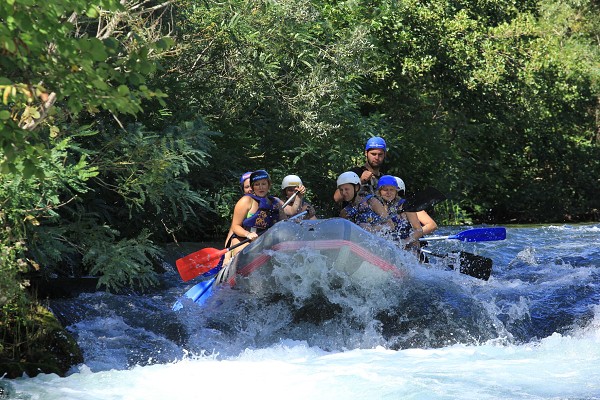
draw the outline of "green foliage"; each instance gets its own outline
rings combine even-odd
[[[235,185],[240,174],[248,169],[267,168],[278,181],[287,173],[305,171],[316,165],[323,167],[303,176],[326,202],[331,198],[331,181],[322,183],[322,176],[333,177],[371,132],[361,132],[361,127],[370,124],[364,122],[357,109],[360,93],[360,80],[367,66],[362,61],[372,49],[366,28],[339,24],[327,19],[320,3],[304,1],[283,3],[259,3],[237,2],[213,3],[206,7],[199,7],[194,4],[180,10],[182,23],[177,26],[183,48],[170,67],[175,73],[169,84],[169,106],[177,120],[192,112],[201,113],[212,128],[223,132],[223,136],[215,139],[218,151],[212,154],[211,175],[222,176],[228,179],[208,182],[209,190],[217,193],[215,206],[224,219],[229,220],[230,200],[236,197]],[[199,170],[196,175],[206,175],[207,171]]]
[[[134,115],[140,111],[143,100],[157,99],[162,103],[163,93],[149,88],[146,78],[160,69],[156,58],[173,46],[173,40],[155,35],[152,19],[145,19],[153,13],[142,8],[129,15],[119,1],[100,0],[93,4],[77,0],[61,0],[36,4],[21,0],[0,3],[0,91],[3,97],[0,106],[0,199],[2,235],[2,291],[8,300],[18,299],[23,295],[20,273],[35,270],[48,274],[55,272],[73,273],[73,265],[90,251],[84,236],[76,236],[86,229],[91,237],[97,229],[101,238],[105,222],[97,210],[88,210],[82,205],[88,197],[94,198],[94,188],[89,179],[98,179],[102,170],[93,162],[97,152],[90,150],[91,137],[97,132],[82,122],[110,114],[114,121],[119,113]],[[114,234],[105,235],[105,242],[96,245],[123,247]],[[141,251],[155,252],[146,242],[139,240]],[[130,260],[135,268],[142,261],[137,253]],[[107,183],[113,188],[118,187],[112,182]],[[148,190],[143,184],[138,190]]]
[[[171,66],[169,106],[175,117],[199,112],[213,129],[223,132],[223,137],[214,139],[217,145],[210,171],[225,179],[201,184],[216,194],[214,207],[221,216],[220,226],[227,226],[239,174],[249,169],[268,168],[276,182],[290,172],[303,176],[323,217],[337,214],[330,201],[336,175],[363,161],[362,147],[368,136],[383,135],[389,142],[388,171],[403,177],[410,193],[434,184],[452,196],[457,206],[477,221],[541,218],[545,220],[599,207],[590,181],[586,179],[584,193],[575,205],[567,195],[581,178],[573,175],[574,168],[562,162],[580,157],[595,165],[597,145],[585,146],[598,128],[594,115],[597,105],[597,43],[593,42],[597,26],[593,3],[483,2],[419,2],[405,1],[253,3],[231,1],[199,7],[185,2],[177,11],[184,23],[178,25],[181,50]],[[550,207],[542,187],[570,186],[561,201],[567,208]],[[558,148],[553,154],[539,153],[554,162],[530,157],[535,148],[546,149],[549,141]],[[540,171],[547,171],[553,178],[540,178]]]
[[[102,232],[94,231],[97,236],[105,235],[112,240],[101,237],[97,240],[89,240],[90,247],[83,257],[83,265],[91,265],[90,273],[101,277],[98,285],[104,285],[109,290],[118,291],[124,288],[146,288],[157,283],[155,272],[152,268],[151,257],[157,257],[162,251],[149,240],[150,232],[144,231],[136,238],[113,241],[116,232],[106,229]]]
[[[389,158],[391,170],[404,178],[410,190],[433,183],[448,193],[477,220],[498,221],[514,219],[524,221],[570,218],[576,209],[598,209],[595,186],[588,177],[574,175],[576,158],[596,172],[598,147],[583,145],[594,139],[597,126],[598,70],[591,65],[599,59],[597,41],[591,41],[589,19],[598,8],[591,3],[568,4],[549,2],[511,10],[511,4],[487,3],[487,12],[482,9],[483,3],[456,8],[447,1],[424,5],[406,2],[381,14],[376,30],[383,62],[392,68],[371,82],[366,91],[373,94],[370,109],[385,116],[391,132],[402,132],[387,136],[392,147]],[[573,201],[574,186],[579,186],[585,194]],[[548,188],[558,197],[547,196]]]
[[[62,0],[35,3],[23,0],[15,0],[0,3],[0,18],[4,23],[0,25],[0,91],[3,95],[3,101],[0,107],[0,118],[2,126],[0,133],[0,148],[4,157],[0,164],[0,170],[4,173],[17,171],[17,164],[25,166],[21,172],[27,177],[33,174],[43,175],[43,169],[38,165],[39,160],[48,156],[48,150],[36,144],[42,138],[36,128],[42,123],[48,123],[54,131],[60,130],[61,126],[55,124],[56,113],[75,114],[84,111],[95,113],[99,110],[107,110],[111,112],[135,114],[141,111],[141,102],[145,99],[158,98],[161,102],[164,95],[158,90],[151,90],[146,85],[145,76],[154,72],[157,65],[151,61],[153,52],[162,51],[172,43],[168,40],[144,43],[136,34],[120,41],[111,36],[110,28],[117,29],[123,8],[118,0],[102,0],[92,4],[82,0]],[[113,19],[110,24],[97,26],[104,18]]]

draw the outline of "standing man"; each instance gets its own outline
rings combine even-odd
[[[378,180],[381,176],[385,174],[385,169],[383,166],[387,150],[386,141],[380,137],[372,137],[366,142],[365,149],[365,153],[366,161],[364,165],[355,167],[350,170],[354,172],[360,177],[361,183],[360,195],[375,194],[377,186]],[[336,203],[342,202],[343,198],[338,188],[335,190],[333,198]]]

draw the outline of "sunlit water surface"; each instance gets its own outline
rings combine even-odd
[[[185,398],[346,399],[600,399],[600,225],[563,225],[539,227],[509,227],[505,241],[469,243],[448,240],[431,242],[430,248],[438,252],[464,250],[494,259],[492,278],[486,282],[453,272],[428,269],[407,259],[402,268],[410,273],[402,279],[371,286],[320,273],[318,255],[306,251],[274,255],[274,262],[291,268],[275,269],[270,279],[279,282],[281,295],[264,290],[260,296],[251,296],[242,289],[222,289],[202,307],[186,303],[184,309],[174,313],[170,306],[196,282],[182,283],[170,260],[165,261],[166,272],[161,288],[147,295],[83,294],[74,299],[52,301],[52,309],[73,333],[84,352],[85,362],[63,378],[50,374],[0,381],[4,397],[12,399],[181,399]],[[435,234],[454,234],[458,229],[443,228]],[[178,250],[185,255],[198,247]]]

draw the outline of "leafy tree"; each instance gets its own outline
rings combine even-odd
[[[388,68],[365,87],[370,99],[368,112],[382,114],[390,126],[391,170],[406,178],[409,190],[433,183],[450,194],[478,221],[539,220],[559,219],[582,210],[597,208],[599,203],[573,201],[574,188],[586,180],[573,175],[573,161],[577,157],[597,171],[597,147],[586,145],[597,129],[596,114],[598,93],[596,72],[592,66],[598,59],[598,43],[591,40],[589,19],[597,8],[594,4],[521,3],[517,9],[508,2],[460,4],[441,1],[425,4],[402,2],[382,8],[375,25],[381,60]],[[594,186],[589,179],[581,199],[594,199]],[[547,197],[548,188],[560,196]]]

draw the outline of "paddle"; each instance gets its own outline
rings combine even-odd
[[[208,248],[202,249],[191,254],[176,260],[176,265],[179,273],[183,281],[186,282],[200,275],[206,276],[210,276],[218,271],[211,271],[218,267],[221,256],[234,249],[250,241],[249,239],[245,239],[236,244],[221,250],[213,248]],[[296,196],[298,192],[296,192],[283,204],[282,209],[284,208],[292,202]]]
[[[506,229],[503,227],[493,227],[491,228],[475,228],[466,230],[453,235],[445,236],[434,236],[419,238],[422,241],[454,239],[466,242],[473,242],[494,241],[506,239]]]
[[[176,260],[176,265],[179,273],[183,281],[186,282],[196,277],[204,274],[211,275],[214,268],[217,268],[221,257],[228,252],[250,241],[250,239],[245,239],[236,244],[221,250],[214,248],[204,248],[189,255]]]
[[[427,188],[417,193],[411,198],[407,199],[403,206],[402,210],[408,212],[415,212],[422,211],[442,201],[446,200],[446,196],[438,190],[432,187],[427,187]]]
[[[450,269],[455,269],[459,266],[459,272],[473,277],[487,281],[491,275],[492,269],[492,259],[463,251],[449,253],[445,255],[437,254],[425,249],[420,249],[421,252],[429,255],[445,259],[449,259],[447,265]]]
[[[184,294],[183,298],[188,298],[197,304],[202,305],[206,299],[210,296],[208,296],[212,290],[213,285],[216,279],[216,276],[213,276],[210,280],[202,281],[195,285]],[[183,308],[183,303],[182,305],[181,300],[177,300],[172,307],[172,311],[177,311]]]
[[[284,209],[288,205],[294,200],[298,193],[298,191],[295,191],[284,203],[281,208]]]

